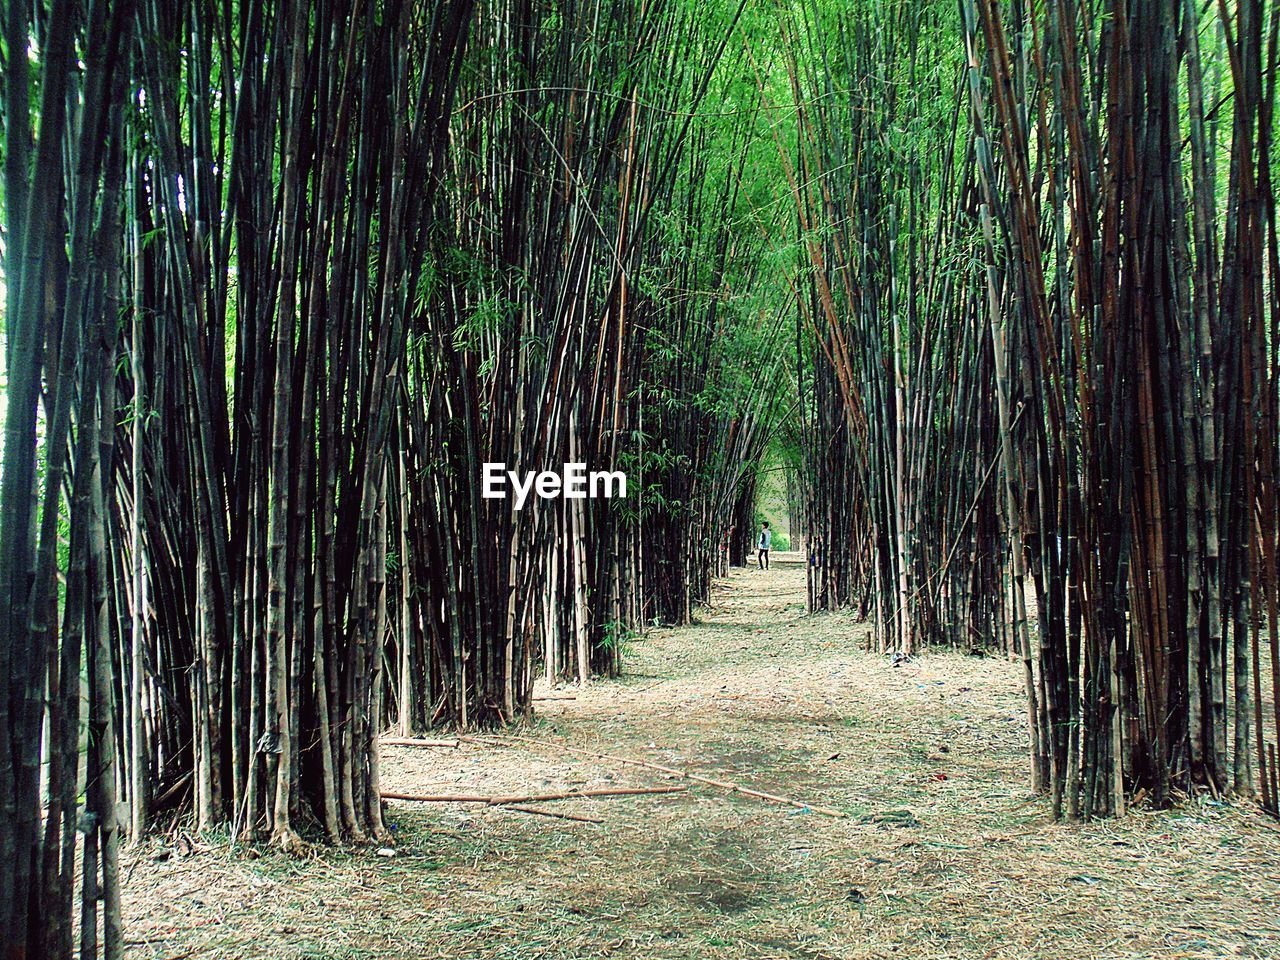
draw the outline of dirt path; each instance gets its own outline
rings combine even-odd
[[[625,678],[540,700],[532,744],[506,737],[501,746],[464,745],[456,750],[386,748],[383,789],[410,792],[523,793],[582,787],[684,783],[659,773],[571,755],[562,744],[675,766],[845,811],[840,820],[692,784],[685,794],[551,802],[548,808],[603,818],[598,826],[478,806],[391,803],[396,857],[361,848],[293,860],[268,851],[203,852],[156,861],[154,847],[127,867],[126,906],[134,956],[270,958],[694,958],[1157,958],[1280,957],[1280,828],[1251,811],[1199,801],[1178,811],[1083,826],[1054,824],[1027,791],[1018,672],[1004,661],[938,654],[898,667],[855,649],[867,629],[844,616],[804,617],[804,570],[795,562],[737,572],[716,591],[714,608],[694,627],[655,631],[629,651]]]

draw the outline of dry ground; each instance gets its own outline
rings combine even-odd
[[[381,857],[372,849],[318,851],[312,858],[289,858],[264,850],[210,848],[187,854],[149,848],[128,865],[125,904],[133,958],[635,958],[929,958],[1157,958],[1280,957],[1280,826],[1249,809],[1198,801],[1170,813],[1137,812],[1122,820],[1084,825],[1055,824],[1026,788],[1023,715],[1017,669],[1000,660],[936,654],[898,667],[856,648],[865,628],[842,616],[804,617],[804,568],[794,563],[737,572],[717,590],[714,608],[694,627],[655,631],[629,651],[626,677],[540,702],[535,744],[504,737],[502,745],[465,744],[456,750],[386,748],[383,789],[406,792],[517,793],[581,786],[682,784],[657,772],[569,754],[560,745],[655,761],[846,811],[842,820],[692,784],[685,794],[551,802],[543,806],[605,818],[599,826],[474,805],[390,803],[396,857]]]

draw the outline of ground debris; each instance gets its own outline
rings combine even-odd
[[[125,851],[125,908],[131,960],[186,956],[226,960],[571,960],[605,956],[618,960],[1039,960],[1050,957],[1120,960],[1280,956],[1275,906],[1280,894],[1280,832],[1249,806],[1192,802],[1173,812],[1140,810],[1121,820],[1084,824],[1054,823],[1044,801],[1028,797],[1024,730],[1000,718],[1022,715],[1020,668],[999,658],[929,653],[897,672],[864,648],[868,627],[843,614],[812,617],[778,603],[804,601],[804,566],[775,563],[773,572],[736,571],[718,594],[720,609],[700,626],[654,630],[634,645],[627,670],[666,677],[661,684],[598,682],[577,689],[575,700],[539,701],[538,719],[520,733],[556,749],[502,749],[464,743],[457,749],[383,748],[382,785],[387,791],[508,797],[537,792],[615,787],[624,766],[558,749],[560,745],[709,772],[731,770],[743,783],[848,810],[842,819],[814,816],[703,788],[665,795],[559,799],[551,817],[488,804],[391,804],[386,814],[398,856],[379,860],[360,848],[319,848],[305,859],[286,856],[269,847],[205,848],[154,863],[159,843]],[[945,785],[927,781],[940,766],[931,754],[947,754]],[[972,689],[961,697],[938,696],[961,685]],[[570,823],[603,814],[606,825]]]

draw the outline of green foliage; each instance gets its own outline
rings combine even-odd
[[[637,633],[623,622],[616,620],[611,620],[605,624],[601,646],[606,650],[615,652],[620,656],[626,656],[637,637]]]

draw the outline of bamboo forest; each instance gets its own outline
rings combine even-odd
[[[0,960],[475,958],[684,960],[1280,957],[1280,240],[1275,179],[1280,0],[0,0],[0,343]]]

